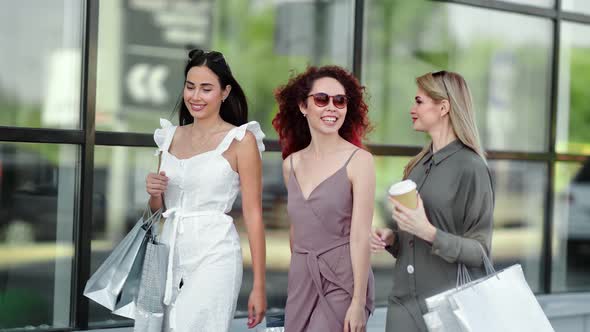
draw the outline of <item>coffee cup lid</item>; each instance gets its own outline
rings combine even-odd
[[[393,196],[396,195],[401,195],[416,189],[417,187],[416,183],[414,181],[410,180],[405,180],[394,184],[389,188],[388,193]]]

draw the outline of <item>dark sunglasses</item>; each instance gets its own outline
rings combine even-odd
[[[308,97],[313,97],[314,104],[319,107],[323,107],[329,104],[331,98],[333,103],[336,108],[343,109],[347,104],[348,100],[347,96],[342,94],[331,96],[325,93],[317,93],[308,95]]]
[[[189,61],[195,59],[195,58],[204,57],[211,61],[216,62],[226,62],[222,53],[217,51],[205,51],[201,49],[193,49],[189,51],[188,55]]]
[[[433,78],[434,77],[436,77],[440,76],[448,99],[449,97],[450,99],[450,95],[447,88],[444,78],[447,72],[448,71],[443,70],[441,71],[440,71],[432,73]]]

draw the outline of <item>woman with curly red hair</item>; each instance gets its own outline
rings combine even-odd
[[[274,93],[280,110],[272,122],[278,133],[282,147],[284,180],[288,190],[288,213],[291,221],[290,240],[292,253],[288,279],[288,294],[285,312],[285,330],[290,332],[317,331],[365,331],[367,319],[374,308],[374,280],[370,264],[369,235],[372,223],[375,186],[375,175],[373,157],[368,151],[364,150],[361,142],[369,127],[368,108],[363,99],[364,89],[355,77],[342,68],[335,66],[309,67],[304,73],[290,79],[286,85],[278,88]]]

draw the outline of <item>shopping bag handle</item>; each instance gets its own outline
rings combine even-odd
[[[464,263],[459,263],[457,269],[457,275],[456,286],[458,287],[466,284],[472,281],[469,271],[467,267]],[[486,275],[490,275],[496,272],[490,259],[488,255],[481,244],[481,243],[477,242],[480,249],[482,253],[483,263],[486,273]]]
[[[159,221],[162,215],[162,208],[159,209],[152,213],[150,210],[149,204],[144,210],[143,214],[142,215],[143,223],[142,228],[147,231],[150,231],[153,225],[158,221]]]

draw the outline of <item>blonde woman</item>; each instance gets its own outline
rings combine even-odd
[[[491,246],[494,200],[493,184],[480,142],[474,116],[470,91],[463,77],[457,73],[442,71],[434,73],[428,73],[415,79],[418,87],[414,105],[410,111],[414,130],[428,133],[432,139],[419,154],[412,158],[405,168],[403,177],[415,181],[418,187],[418,205],[416,209],[409,209],[392,199],[395,229],[374,229],[371,238],[372,251],[388,250],[397,259],[394,270],[393,292],[389,295],[386,332],[396,332],[427,331],[422,316],[426,311],[425,298],[456,286],[457,263],[464,263],[475,277],[482,275],[482,246],[489,254]]]

